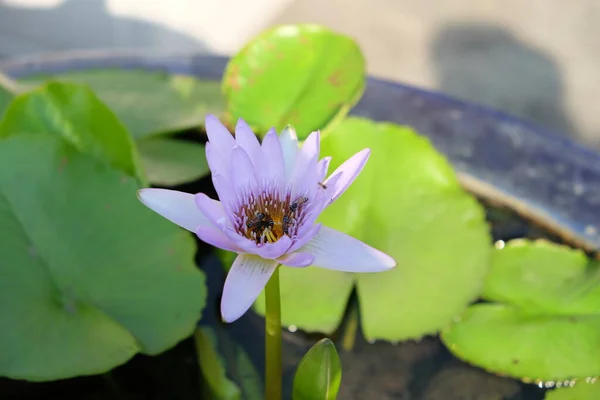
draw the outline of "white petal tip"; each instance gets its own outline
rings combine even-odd
[[[220,122],[216,116],[212,114],[207,114],[205,118],[205,122],[211,121],[212,122]]]
[[[138,199],[143,202],[144,202],[146,195],[150,189],[146,188],[145,189],[141,189],[137,190],[136,194]]]
[[[145,205],[151,209],[156,210],[157,206],[160,207],[164,203],[168,203],[171,196],[170,195],[176,196],[175,192],[169,190],[163,189],[147,188],[137,190],[136,194],[138,199]]]
[[[222,312],[224,311],[221,311],[221,318],[223,323],[232,323],[234,322],[241,317],[241,315],[237,316],[231,315],[227,315]]]
[[[383,259],[383,267],[386,271],[387,270],[393,269],[397,267],[397,261],[391,257],[387,256]]]
[[[151,188],[137,190],[137,198],[147,207],[158,214],[176,224],[190,231],[194,232],[199,225],[211,225],[208,220],[197,207],[194,200],[195,196],[191,194],[167,189]]]
[[[369,266],[364,268],[362,270],[356,270],[356,272],[374,272],[383,272],[391,270],[397,267],[397,263],[395,259],[385,253],[375,249],[373,249],[376,254],[372,254],[373,262]]]
[[[282,134],[288,135],[291,139],[296,140],[297,140],[297,136],[295,128],[292,125],[288,125],[283,129]]]
[[[315,256],[315,265],[323,268],[347,272],[364,273],[383,272],[396,267],[397,263],[391,256],[364,243],[348,235],[330,228],[323,226],[312,240],[299,251],[310,253]]]
[[[252,302],[249,307],[245,308],[235,307],[227,307],[222,301],[221,306],[221,318],[224,323],[232,323],[240,318],[252,307]]]

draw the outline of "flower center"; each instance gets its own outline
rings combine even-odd
[[[292,238],[296,235],[299,222],[303,221],[308,200],[306,196],[300,196],[296,198],[292,199],[289,194],[283,199],[269,193],[263,193],[258,196],[250,195],[246,202],[242,205],[237,213],[238,221],[236,228],[239,233],[258,244],[271,243],[275,242],[285,235]]]

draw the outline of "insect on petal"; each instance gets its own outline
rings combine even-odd
[[[340,197],[353,182],[360,173],[368,160],[370,153],[370,149],[363,149],[351,157],[336,169],[324,183],[327,186],[329,186],[329,181],[333,176],[340,175],[340,177],[335,184],[331,198],[331,202],[335,201],[336,199]]]

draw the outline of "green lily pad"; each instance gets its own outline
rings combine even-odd
[[[273,126],[280,130],[290,123],[294,126],[300,138],[304,138],[312,131],[324,128],[328,125],[343,118],[360,97],[365,87],[365,60],[357,44],[350,38],[317,25],[280,25],[262,33],[248,43],[229,63],[225,71],[222,88],[227,100],[227,116],[231,126],[240,117],[245,119],[257,132],[264,133]]]
[[[162,72],[141,70],[105,69],[92,69],[83,71],[73,71],[50,76],[44,75],[27,78],[27,81],[40,82],[50,79],[60,79],[89,85],[103,102],[115,113],[135,138],[183,130],[203,125],[206,114],[220,114],[224,109],[224,99],[218,81],[202,80],[186,75],[173,75]]]
[[[514,240],[507,243],[503,249],[494,250],[490,272],[484,286],[483,297],[489,301],[512,304],[532,312],[571,315],[599,314],[600,294],[600,269],[593,267],[583,251],[575,250],[543,240],[532,242],[528,240]]]
[[[138,154],[129,133],[116,117],[97,97],[87,86],[70,83],[50,82],[32,91],[19,95],[10,104],[0,124],[0,138],[25,133],[60,135],[81,151],[91,154],[136,177],[143,181],[143,174],[139,165]]]
[[[0,168],[0,301],[0,325],[6,329],[0,330],[0,375],[13,378],[41,381],[101,373],[125,362],[136,353],[157,354],[171,347],[184,338],[192,334],[204,306],[206,293],[204,275],[194,265],[195,245],[191,236],[146,208],[136,198],[137,182],[122,172],[77,150],[58,135],[21,134],[0,141],[0,159],[11,168]]]
[[[515,240],[494,251],[490,270],[483,293],[484,297],[495,304],[476,305],[469,308],[465,314],[442,334],[443,341],[456,356],[469,362],[495,372],[527,380],[558,381],[575,378],[583,378],[600,375],[600,283],[600,269],[589,262],[583,252],[545,241]]]
[[[511,376],[528,381],[553,381],[577,378],[582,378],[600,375],[600,315],[577,316],[547,315],[532,313],[520,308],[499,304],[479,304],[470,307],[460,319],[441,335],[447,347],[458,357],[493,372]]]
[[[156,185],[167,186],[174,186],[193,181],[209,174],[209,169],[206,158],[204,146],[194,142],[173,139],[169,137],[151,137],[153,138],[143,139],[138,141],[138,148],[149,182]]]
[[[346,193],[325,211],[319,220],[326,225],[351,235],[395,257],[399,265],[394,270],[372,274],[351,274],[314,267],[281,269],[282,321],[287,325],[294,325],[308,331],[332,332],[340,323],[352,288],[357,285],[364,334],[369,339],[403,340],[437,332],[463,311],[468,304],[478,297],[488,268],[491,241],[483,210],[476,200],[461,188],[449,163],[427,140],[410,129],[389,123],[377,123],[359,118],[348,118],[322,139],[321,156],[333,155],[331,171],[356,152],[366,147],[371,148],[372,154],[364,170]],[[256,310],[264,314],[264,301],[262,297],[255,303]]]
[[[292,399],[296,400],[311,399],[318,400],[336,400],[341,382],[342,372],[341,362],[335,346],[331,340],[325,338],[316,343],[303,357],[299,364],[294,378]]]
[[[551,391],[546,394],[545,400],[596,400],[600,398],[600,383],[577,382],[574,386],[562,387]]]

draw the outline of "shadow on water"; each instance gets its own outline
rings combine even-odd
[[[35,53],[77,49],[151,48],[161,48],[173,51],[192,51],[196,52],[210,50],[204,43],[186,34],[161,25],[132,18],[115,16],[107,9],[107,0],[67,0],[57,6],[49,8],[17,7],[0,1],[0,57],[5,57]]]
[[[430,52],[438,87],[443,92],[467,100],[487,105],[521,117],[559,132],[576,135],[575,129],[565,112],[562,102],[564,88],[559,67],[552,57],[531,45],[527,44],[503,28],[481,24],[466,23],[447,26],[439,30],[431,43]]]

